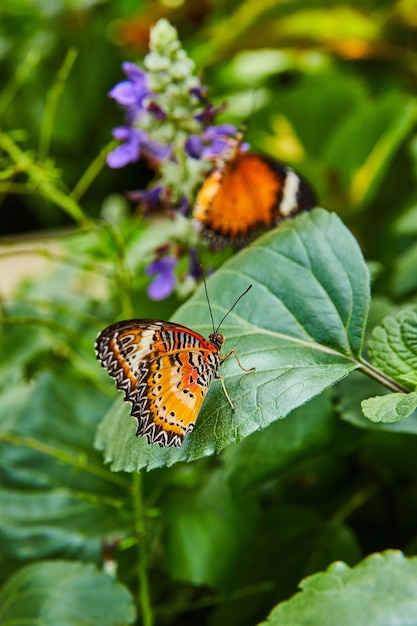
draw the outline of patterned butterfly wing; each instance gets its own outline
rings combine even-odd
[[[239,248],[260,232],[276,225],[281,219],[289,217],[301,211],[311,209],[315,203],[313,194],[304,181],[291,169],[264,155],[250,152],[244,153],[236,151],[230,159],[220,163],[208,177],[198,193],[193,213],[194,220],[201,233],[208,238],[214,248],[219,248],[227,243]]]
[[[199,334],[179,324],[156,320],[141,319],[120,322],[107,327],[98,337],[96,343],[97,358],[115,380],[118,388],[124,392],[126,400],[132,404],[131,415],[138,419],[137,435],[145,435],[149,443],[157,443],[161,446],[180,446],[185,436],[193,430],[201,405],[220,364],[219,352],[221,345],[206,339]]]

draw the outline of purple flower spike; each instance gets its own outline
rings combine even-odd
[[[152,262],[145,270],[145,274],[149,276],[156,274],[156,276],[150,284],[148,288],[148,295],[151,299],[156,301],[164,299],[172,293],[175,287],[177,280],[174,271],[174,269],[177,264],[177,260],[171,256],[166,256]]]
[[[107,155],[107,165],[114,169],[122,168],[129,163],[137,162],[141,154],[141,149],[148,139],[147,134],[143,131],[126,127],[116,127],[112,132],[114,138],[125,142],[117,147]]]

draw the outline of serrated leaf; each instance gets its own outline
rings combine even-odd
[[[374,422],[395,422],[400,421],[410,416],[417,407],[417,392],[406,394],[396,393],[364,399],[361,403],[362,410],[365,416],[370,420]]]
[[[22,624],[42,624],[42,626],[79,626],[85,624],[99,624],[103,626],[119,626],[132,623],[136,617],[132,598],[128,590],[108,575],[99,571],[93,565],[67,561],[52,561],[26,566],[13,575],[0,591],[0,623],[4,626]]]
[[[387,375],[401,383],[409,383],[411,390],[417,386],[417,309],[408,309],[395,316],[387,316],[382,323],[374,328],[368,343],[368,349],[372,362]]]
[[[352,568],[342,562],[335,562],[325,572],[316,574],[303,580],[300,585],[302,590],[287,601],[276,606],[262,626],[320,626],[387,626],[409,626],[416,623],[417,607],[417,557],[407,558],[399,551],[388,550],[380,554],[373,554]]]
[[[368,271],[357,242],[336,215],[318,209],[308,214],[302,215],[261,238],[229,261],[211,277],[208,286],[215,320],[220,320],[241,293],[252,283],[253,288],[228,317],[222,328],[226,339],[224,353],[235,348],[244,367],[255,367],[256,371],[245,373],[240,370],[234,358],[229,358],[222,367],[225,384],[236,407],[233,413],[218,380],[214,381],[202,408],[194,432],[186,438],[181,448],[160,448],[156,445],[147,445],[145,438],[135,438],[136,419],[126,420],[127,406],[112,409],[98,429],[96,446],[104,450],[106,461],[112,461],[112,469],[130,471],[144,467],[150,469],[184,460],[188,461],[212,454],[283,417],[312,398],[359,366],[360,353],[369,304],[369,280]],[[191,327],[206,336],[212,331],[204,290],[200,288],[192,298],[178,310],[175,320]]]

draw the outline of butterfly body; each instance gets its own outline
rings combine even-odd
[[[285,166],[268,156],[252,152],[243,152],[239,142],[219,160],[198,192],[193,213],[194,222],[199,232],[209,240],[213,248],[220,248],[228,244],[239,248],[259,233],[278,224],[281,220],[290,217],[303,210],[310,210],[315,204],[314,195],[305,182],[290,168]]]
[[[137,435],[145,435],[149,443],[157,443],[161,446],[180,446],[185,436],[193,430],[195,422],[205,396],[220,365],[228,357],[220,357],[219,353],[224,340],[223,334],[217,331],[212,333],[207,339],[198,333],[182,325],[166,321],[147,319],[137,319],[119,322],[108,327],[101,332],[96,341],[97,358],[115,380],[118,388],[124,392],[126,400],[132,404],[131,415],[138,419]]]

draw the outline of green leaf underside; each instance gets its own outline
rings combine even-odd
[[[246,373],[240,370],[233,355],[219,368],[236,409],[233,413],[218,380],[213,382],[199,415],[194,432],[186,438],[181,448],[160,448],[156,445],[149,445],[143,437],[135,438],[136,420],[127,418],[129,410],[120,399],[111,409],[98,429],[96,446],[105,451],[105,460],[112,462],[112,470],[132,471],[145,467],[151,469],[181,461],[190,461],[212,454],[285,416],[358,367],[363,335],[369,304],[369,284],[368,271],[357,242],[337,216],[319,208],[284,224],[262,237],[234,257],[209,279],[208,287],[215,323],[219,321],[250,283],[254,286],[221,326],[226,339],[222,355],[235,348],[244,367],[255,367],[256,371]],[[204,289],[200,288],[190,300],[179,309],[173,319],[207,336],[212,330]]]
[[[373,363],[386,374],[401,383],[409,385],[413,389],[417,384],[417,310],[408,310],[400,312],[397,316],[386,317],[381,324],[374,328],[368,346],[370,355]]]
[[[77,626],[95,624],[103,626],[118,626],[122,624],[131,624],[136,616],[132,598],[128,590],[108,575],[99,571],[93,565],[67,561],[47,561],[42,563],[26,566],[11,577],[0,592],[0,623],[4,626],[15,624],[32,624],[60,626]]]
[[[329,626],[379,626],[384,625],[409,626],[416,623],[417,607],[417,557],[407,558],[399,551],[389,550],[379,554],[373,554],[352,568],[342,562],[335,562],[324,572],[316,574],[303,580],[300,586],[302,590],[289,600],[278,605],[273,609],[267,620],[258,626]]]
[[[362,410],[365,416],[370,420],[374,422],[396,422],[404,419],[410,416],[417,407],[417,392],[407,394],[401,393],[394,393],[387,395],[373,397],[363,400],[361,404]]]
[[[362,401],[371,395],[380,397],[386,395],[390,396],[393,392],[388,392],[381,384],[364,376],[359,372],[354,372],[348,378],[341,381],[337,387],[337,394],[339,398],[338,406],[338,410],[342,419],[352,424],[357,428],[381,432],[405,433],[415,435],[417,434],[417,412],[413,412],[406,421],[402,419],[396,422],[374,422],[364,416],[361,405]]]

